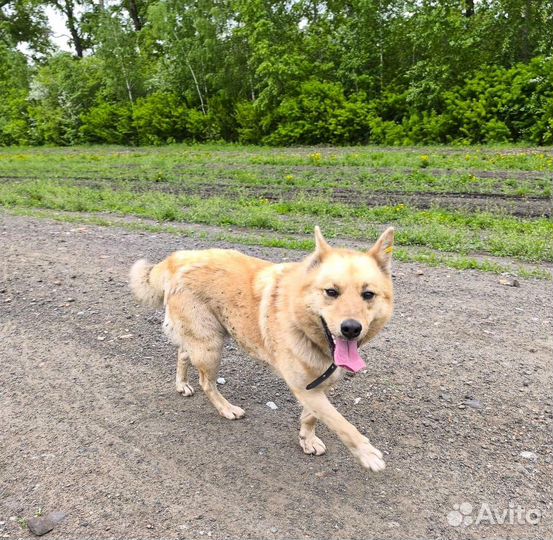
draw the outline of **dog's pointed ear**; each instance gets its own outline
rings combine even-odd
[[[307,267],[308,271],[318,266],[321,262],[325,254],[329,252],[332,249],[323,236],[318,226],[316,226],[314,231],[315,243],[315,249],[312,254],[308,256],[307,260],[308,264]]]
[[[315,254],[319,256],[319,257],[323,255],[327,252],[331,250],[331,246],[327,242],[321,232],[319,226],[316,226],[314,230],[315,242]]]
[[[393,227],[388,227],[382,234],[375,244],[369,249],[369,254],[375,258],[379,266],[385,274],[390,275],[391,273],[391,265],[393,248],[394,236],[395,232]]]

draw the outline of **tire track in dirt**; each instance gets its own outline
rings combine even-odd
[[[138,179],[88,178],[80,177],[55,180],[95,189],[130,190],[137,193],[152,192],[168,193],[174,195],[188,195],[209,198],[220,196],[233,199],[244,197],[260,198],[275,202],[284,201],[293,201],[307,197],[321,199],[354,207],[404,204],[414,208],[423,209],[439,208],[464,211],[500,213],[525,218],[552,217],[552,198],[543,196],[517,196],[498,193],[418,191],[408,192],[397,190],[358,190],[351,188],[314,188],[279,186],[264,186],[243,184],[229,180],[213,182],[200,182],[188,183],[143,181]],[[12,181],[21,182],[33,178],[24,177],[16,179],[3,179],[7,182]]]
[[[540,181],[546,179],[553,180],[553,172],[549,171],[515,170],[511,169],[501,170],[497,169],[491,170],[470,168],[464,169],[420,167],[378,167],[367,165],[350,165],[346,163],[337,163],[333,165],[280,164],[260,163],[256,164],[244,163],[219,163],[211,161],[205,164],[206,170],[227,170],[248,171],[266,174],[271,172],[275,177],[294,172],[311,172],[320,175],[326,174],[331,177],[342,176],[346,178],[350,175],[377,174],[389,176],[420,174],[437,177],[458,177],[464,175],[469,175],[484,179],[513,180]],[[180,165],[175,167],[176,170],[184,171],[188,170],[189,165]]]

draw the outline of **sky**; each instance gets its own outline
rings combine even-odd
[[[49,20],[49,25],[52,31],[51,39],[54,44],[64,51],[70,51],[72,50],[69,44],[69,34],[65,24],[65,20],[62,14],[49,5],[45,10]]]

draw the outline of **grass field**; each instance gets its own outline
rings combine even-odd
[[[398,259],[499,272],[507,270],[547,278],[553,257],[553,224],[551,217],[553,152],[550,148],[488,147],[379,148],[373,147],[276,149],[227,145],[174,146],[137,148],[108,147],[38,148],[31,149],[13,148],[0,149],[0,205],[20,213],[27,213],[67,220],[173,232],[177,234],[200,234],[247,243],[305,249],[311,248],[310,234],[314,225],[319,223],[328,237],[370,242],[387,223],[397,227]],[[210,225],[209,230],[188,229],[180,223]],[[121,221],[117,216],[136,216],[143,220]]]

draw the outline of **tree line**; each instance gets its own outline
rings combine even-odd
[[[144,144],[220,140],[270,144],[383,144],[523,142],[553,144],[553,0],[114,0],[0,0],[0,145],[80,144],[89,143]],[[72,52],[59,51],[52,43],[46,8],[56,11],[64,20]]]

